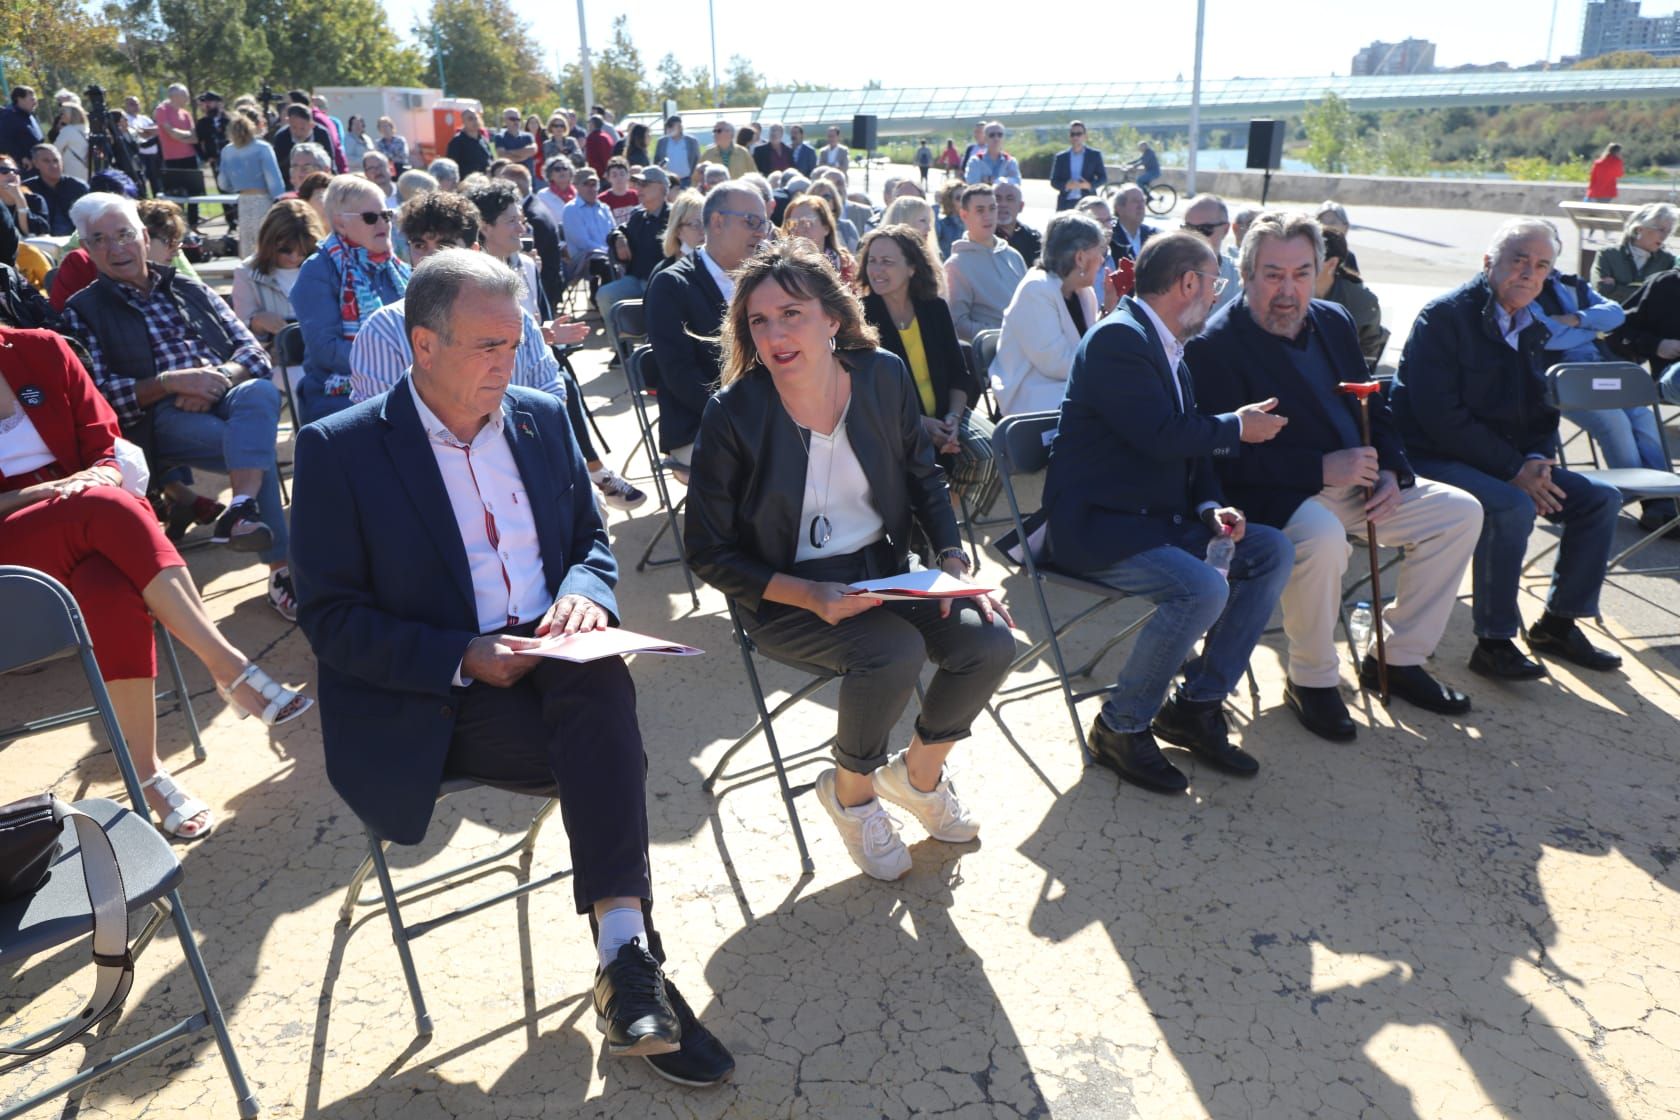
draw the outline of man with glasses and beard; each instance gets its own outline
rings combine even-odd
[[[1201,331],[1220,286],[1215,254],[1200,237],[1180,232],[1153,238],[1138,258],[1136,292],[1085,337],[1073,361],[1044,487],[1049,549],[1056,568],[1148,600],[1156,606],[1088,734],[1089,760],[1148,790],[1181,794],[1190,781],[1162,755],[1155,736],[1187,748],[1213,767],[1246,778],[1259,770],[1257,760],[1229,742],[1221,703],[1240,680],[1292,568],[1293,548],[1276,528],[1249,524],[1242,511],[1227,505],[1214,464],[1275,437],[1289,421],[1273,412],[1275,399],[1246,404],[1216,416],[1201,412],[1182,356],[1184,343]],[[1227,574],[1203,558],[1216,532],[1236,544]],[[1183,681],[1169,699],[1168,690],[1183,667]]]

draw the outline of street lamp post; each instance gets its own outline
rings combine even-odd
[[[715,0],[708,0],[708,13],[709,17],[714,105],[714,109],[721,108],[715,15]]]
[[[1189,149],[1187,161],[1186,198],[1193,198],[1196,193],[1197,156],[1199,145],[1200,108],[1205,12],[1205,0],[1197,0],[1196,24],[1194,46],[1193,84],[1189,120]]]
[[[588,44],[585,17],[584,0],[577,0],[580,40],[580,51],[583,103],[580,107],[587,116],[595,104],[592,82],[592,69]]]

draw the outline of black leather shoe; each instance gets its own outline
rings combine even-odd
[[[727,1049],[700,1021],[674,984],[668,978],[665,982],[665,992],[676,1015],[681,1033],[681,1048],[669,1053],[644,1056],[646,1061],[659,1076],[675,1083],[693,1087],[707,1087],[719,1084],[728,1078],[735,1068],[735,1061]]]
[[[1284,695],[1286,704],[1296,715],[1303,726],[1314,734],[1331,741],[1342,742],[1355,740],[1357,733],[1357,726],[1350,717],[1338,687],[1302,687],[1291,681],[1286,684]]]
[[[1492,640],[1479,640],[1468,662],[1468,667],[1479,675],[1499,680],[1525,680],[1541,678],[1545,673],[1544,665],[1522,654],[1515,644],[1508,639]]]
[[[616,1057],[667,1054],[677,1050],[682,1038],[677,1016],[667,995],[665,981],[659,965],[637,939],[620,947],[614,962],[596,973],[593,994],[598,1026],[605,1035],[608,1055]]]
[[[1154,736],[1169,743],[1188,748],[1193,754],[1217,768],[1241,777],[1251,777],[1259,771],[1258,761],[1229,742],[1227,723],[1220,703],[1193,704],[1176,695],[1169,698],[1152,722],[1150,729]]]
[[[1589,670],[1606,671],[1619,668],[1623,662],[1619,655],[1593,646],[1585,633],[1574,620],[1553,619],[1548,616],[1528,629],[1527,640],[1530,649],[1533,653],[1562,659]]]
[[[1389,693],[1427,711],[1448,715],[1461,715],[1471,710],[1471,700],[1467,695],[1440,683],[1421,666],[1391,666],[1387,670]],[[1379,687],[1378,663],[1373,655],[1367,654],[1362,663],[1359,674],[1360,684],[1368,691],[1376,692]]]
[[[1672,501],[1663,503],[1649,503],[1645,505],[1638,521],[1638,526],[1642,533],[1652,533],[1676,518],[1676,510]],[[1680,539],[1680,524],[1663,533],[1664,539]]]
[[[1188,779],[1165,759],[1149,731],[1122,733],[1111,730],[1100,718],[1095,719],[1086,739],[1091,761],[1109,769],[1124,780],[1154,792],[1183,793],[1189,786]]]

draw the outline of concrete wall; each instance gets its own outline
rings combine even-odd
[[[1273,173],[1268,202],[1315,204],[1330,198],[1349,206],[1368,205],[1476,210],[1560,218],[1559,201],[1581,199],[1585,184],[1497,180],[1437,179],[1289,173]],[[1229,198],[1257,200],[1261,195],[1262,173],[1257,171],[1197,171],[1197,190]],[[1670,187],[1622,186],[1616,202],[1635,205],[1670,200]],[[1182,192],[1186,181],[1184,169],[1163,168],[1163,179]]]

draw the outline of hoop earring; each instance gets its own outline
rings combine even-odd
[[[836,336],[831,335],[828,340],[828,347],[832,354],[836,349]]]

